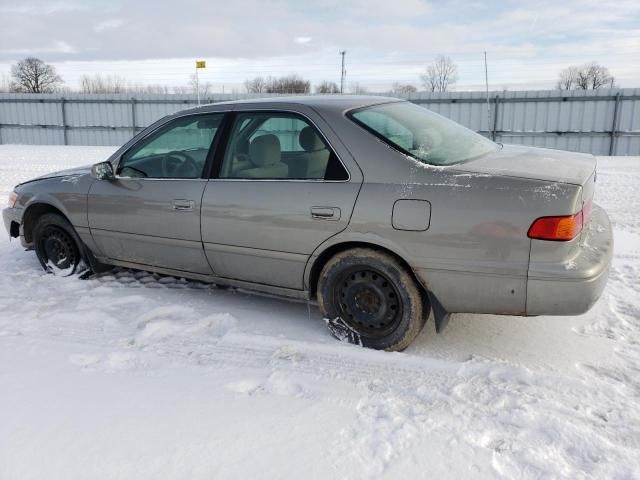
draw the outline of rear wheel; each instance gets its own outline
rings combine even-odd
[[[46,213],[36,220],[33,231],[35,251],[40,262],[45,271],[62,276],[72,275],[77,271],[82,259],[79,246],[79,240],[72,227],[66,219],[56,213]]]
[[[426,313],[422,293],[410,273],[391,255],[370,249],[358,248],[339,253],[327,262],[321,273],[318,286],[318,299],[322,313],[327,318],[331,332],[338,338],[371,348],[396,351],[405,349],[418,334],[424,325]]]

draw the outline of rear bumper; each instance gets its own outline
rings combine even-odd
[[[588,311],[598,299],[605,287],[613,254],[613,235],[610,221],[606,213],[601,207],[594,205],[588,230],[581,240],[576,255],[564,263],[538,265],[532,261],[527,282],[526,315],[577,315]]]

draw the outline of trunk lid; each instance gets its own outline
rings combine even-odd
[[[596,166],[596,160],[594,155],[541,148],[510,145],[504,145],[501,149],[489,154],[463,164],[459,165],[460,168],[473,173],[497,175],[536,179],[545,181],[565,183],[581,186],[585,185],[594,173]]]

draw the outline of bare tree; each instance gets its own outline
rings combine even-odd
[[[592,62],[581,67],[576,80],[576,88],[586,90],[591,89],[596,90],[608,85],[613,88],[615,82],[614,77],[610,75],[608,68],[598,64],[597,62]]]
[[[607,68],[595,62],[592,62],[581,66],[570,66],[564,69],[560,72],[557,87],[560,90],[567,90],[576,89],[587,90],[591,89],[595,90],[607,86],[613,88],[615,84],[615,80]]]
[[[576,88],[576,81],[578,77],[579,72],[579,68],[575,66],[571,66],[562,70],[559,75],[558,81],[556,87],[559,90],[570,90]]]
[[[201,97],[209,94],[213,88],[213,85],[209,82],[205,82],[198,79],[195,73],[190,75],[189,85],[191,92],[195,94],[198,93],[198,89]]]
[[[126,79],[116,75],[111,75],[103,76],[99,74],[93,75],[83,75],[80,79],[80,89],[82,93],[93,94],[116,93],[124,93],[129,90]]]
[[[432,64],[428,65],[424,74],[420,76],[422,82],[426,89],[433,92],[446,92],[452,85],[456,83],[458,76],[458,72],[457,65],[452,61],[450,57],[439,55]]]
[[[323,81],[319,84],[315,88],[316,93],[323,94],[335,94],[340,93],[340,89],[338,85],[334,82],[328,81]]]
[[[304,79],[297,74],[291,74],[286,76],[275,78],[269,77],[267,80],[265,90],[266,93],[289,94],[300,94],[309,93],[311,87],[309,81]]]
[[[30,57],[20,61],[11,67],[11,76],[13,80],[11,84],[11,90],[16,92],[31,93],[49,93],[55,91],[63,82],[62,78],[56,74],[56,70],[52,65],[46,64],[40,59]]]
[[[173,88],[167,85],[157,84],[137,84],[130,87],[129,91],[134,93],[149,94],[168,94],[172,92]]]
[[[352,94],[354,94],[359,95],[368,93],[368,89],[362,85],[358,82],[352,82],[349,89]]]
[[[188,94],[192,93],[192,90],[190,86],[184,85],[179,85],[171,87],[171,93],[176,94]]]
[[[151,94],[168,94],[172,92],[172,88],[166,85],[158,84],[133,83],[128,81],[123,77],[116,75],[105,75],[96,74],[94,75],[83,75],[80,79],[80,91],[87,94],[124,93]],[[184,86],[184,93],[191,93],[192,87]]]
[[[390,93],[394,95],[408,95],[412,93],[417,93],[417,88],[410,84],[401,84],[398,82],[394,82]]]
[[[263,77],[259,76],[252,79],[245,80],[244,85],[245,89],[247,93],[255,93],[259,94],[263,93],[266,89],[267,83]]]
[[[0,93],[5,93],[10,92],[10,81],[9,77],[10,76],[3,72],[0,75]]]

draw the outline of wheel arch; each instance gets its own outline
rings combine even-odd
[[[332,257],[341,252],[355,248],[367,248],[389,254],[401,264],[409,273],[413,278],[425,298],[428,296],[427,288],[416,274],[411,266],[400,253],[388,247],[374,242],[362,240],[344,240],[330,245],[320,252],[315,252],[309,268],[307,281],[309,296],[314,299],[317,295],[318,279],[323,268]]]
[[[71,225],[71,223],[67,215],[61,210],[55,206],[49,203],[39,201],[30,204],[26,209],[22,219],[24,241],[29,244],[33,242],[33,229],[36,222],[39,217],[47,213],[54,213],[59,215],[69,222]]]
[[[38,201],[30,203],[27,207],[22,217],[23,236],[26,245],[33,244],[33,230],[38,218],[45,214],[53,213],[58,215],[68,222],[72,234],[83,259],[90,267],[93,272],[99,273],[110,268],[109,266],[98,261],[93,253],[80,236],[70,220],[69,216],[62,210],[54,205],[45,201]]]

